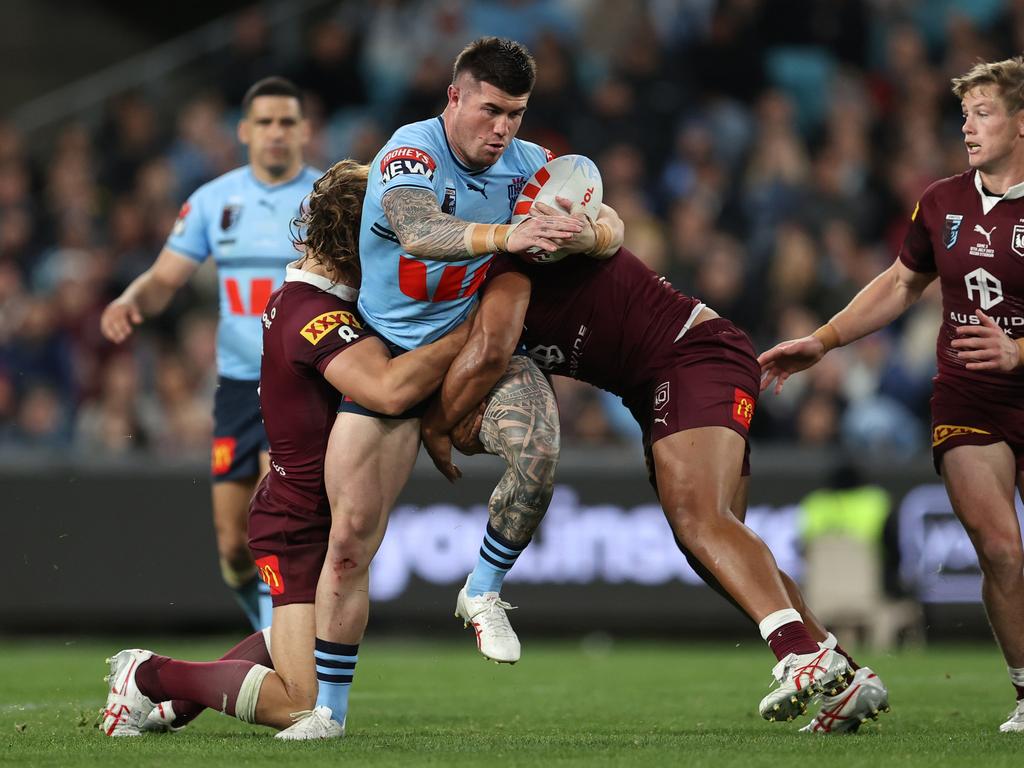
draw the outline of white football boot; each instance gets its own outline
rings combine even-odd
[[[346,733],[344,723],[339,723],[331,717],[333,711],[327,706],[318,706],[312,710],[290,713],[294,723],[287,728],[275,734],[275,738],[285,740],[316,740],[340,738]]]
[[[1024,732],[1024,698],[1017,701],[1015,709],[1011,712],[1007,721],[1000,725],[999,731],[1004,733],[1015,732]]]
[[[501,600],[498,592],[488,592],[476,597],[471,597],[467,595],[468,579],[458,595],[455,616],[462,619],[465,626],[472,626],[475,632],[478,648],[483,656],[498,663],[515,664],[520,658],[521,652],[520,642],[507,617],[506,611],[515,607]]]
[[[887,688],[878,676],[869,667],[861,667],[856,671],[848,688],[837,695],[822,695],[820,709],[809,724],[800,729],[801,732],[824,734],[839,733],[854,733],[866,719],[878,720],[879,713],[890,711]]]
[[[186,726],[173,727],[173,722],[177,716],[173,709],[171,700],[157,703],[150,712],[142,725],[140,730],[144,733],[174,733],[183,730]]]
[[[807,702],[818,693],[835,696],[847,688],[849,675],[848,665],[845,658],[831,649],[820,649],[816,652],[799,655],[790,653],[775,666],[772,673],[779,686],[763,698],[759,706],[759,712],[764,719],[772,721],[789,721],[806,712]]]
[[[129,737],[141,735],[141,727],[154,706],[153,702],[141,693],[136,683],[135,674],[138,666],[152,657],[152,651],[137,649],[127,649],[106,660],[110,665],[110,674],[104,678],[110,685],[100,727],[105,734],[112,737]]]

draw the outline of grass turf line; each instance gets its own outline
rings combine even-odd
[[[579,643],[526,641],[523,661],[513,667],[489,664],[477,655],[469,638],[467,644],[445,645],[372,640],[361,647],[346,738],[342,742],[284,743],[270,739],[271,731],[208,711],[182,734],[116,740],[104,737],[92,725],[105,695],[103,658],[123,647],[115,641],[0,641],[0,766],[154,766],[181,765],[314,768],[344,764],[365,766],[462,765],[540,766],[587,765],[777,766],[790,764],[840,766],[987,766],[1020,765],[1024,734],[998,734],[997,729],[1014,703],[1002,660],[994,647],[950,647],[886,655],[857,654],[888,683],[893,712],[852,737],[817,738],[795,732],[808,718],[789,724],[768,724],[758,717],[755,706],[767,690],[773,658],[759,642],[734,646],[621,642],[604,649],[584,651]],[[179,639],[152,642],[155,650],[185,658],[210,659],[232,644],[232,639],[199,642]]]

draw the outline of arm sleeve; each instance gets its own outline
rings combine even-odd
[[[336,355],[360,341],[378,335],[364,324],[353,303],[335,301],[324,301],[308,304],[297,313],[296,325],[289,329],[284,340],[287,359],[298,369],[314,370],[321,375]]]
[[[426,132],[418,129],[399,129],[381,156],[376,170],[380,177],[379,199],[392,189],[410,186],[430,190],[437,194],[443,187],[438,166],[442,151],[448,151],[446,147],[436,146],[437,142]]]
[[[207,235],[207,223],[206,198],[201,187],[188,198],[181,208],[166,243],[168,249],[202,262],[208,257],[212,250]]]

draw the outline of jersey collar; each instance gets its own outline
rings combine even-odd
[[[286,268],[285,282],[304,282],[332,294],[345,301],[354,302],[358,299],[358,290],[347,285],[333,282],[325,277],[296,267],[298,260],[290,263]]]
[[[253,171],[251,164],[246,164],[246,170],[252,182],[258,186],[268,191],[274,191],[282,189],[291,185],[304,178],[309,167],[303,163],[297,174],[289,179],[273,184],[268,184],[260,180]]]
[[[981,199],[984,214],[988,214],[995,205],[1001,200],[1012,200],[1024,197],[1024,182],[1010,186],[1003,195],[997,195],[987,194],[983,188],[979,171],[974,171],[974,183]]]

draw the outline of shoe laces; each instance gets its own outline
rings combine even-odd
[[[511,637],[516,636],[506,616],[506,611],[516,609],[516,607],[507,602],[503,601],[496,594],[493,598],[485,595],[484,598],[486,602],[480,611],[472,616],[473,620],[482,624],[484,629],[494,636]]]

